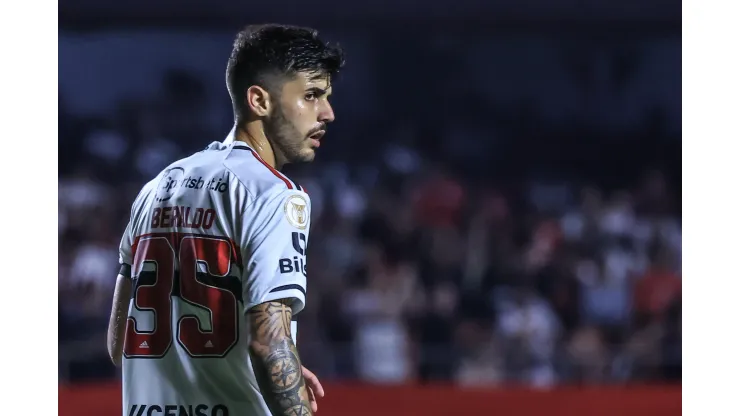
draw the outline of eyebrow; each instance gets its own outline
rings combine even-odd
[[[318,87],[311,87],[306,89],[306,92],[311,92],[317,95],[318,96],[323,96],[331,93],[329,91],[330,87],[326,89],[325,89]]]

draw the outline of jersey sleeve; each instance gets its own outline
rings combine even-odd
[[[310,200],[307,194],[296,190],[282,189],[255,201],[255,207],[246,215],[253,215],[252,226],[244,249],[243,257],[247,262],[242,278],[245,312],[255,305],[279,299],[292,299],[293,314],[297,314],[305,307],[306,287],[306,253],[310,223]]]
[[[120,270],[118,273],[126,277],[131,277],[131,267],[133,260],[133,237],[131,220],[129,221],[122,236],[119,248],[119,262]]]
[[[123,233],[119,247],[119,256],[120,274],[126,277],[131,277],[131,268],[133,264],[134,258],[133,246],[135,241],[136,227],[137,214],[141,215],[142,211],[142,200],[150,193],[152,189],[155,189],[159,179],[159,176],[144,186],[136,197],[131,207],[129,221]]]

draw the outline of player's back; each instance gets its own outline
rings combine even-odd
[[[299,187],[266,165],[255,152],[242,144],[213,143],[205,150],[172,164],[142,189],[134,204],[130,223],[121,245],[122,264],[130,264],[134,287],[124,345],[123,375],[124,415],[258,415],[269,414],[258,388],[250,362],[244,313],[253,304],[266,297],[263,292],[299,289],[299,311],[305,301],[305,277],[298,268],[278,287],[247,282],[250,267],[262,267],[253,256],[255,238],[272,215],[260,201],[288,191],[296,194],[291,197],[309,201]],[[278,260],[265,259],[269,270],[277,269]]]

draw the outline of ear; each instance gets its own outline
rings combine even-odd
[[[264,117],[269,115],[271,111],[271,98],[268,92],[264,88],[254,85],[246,89],[246,98],[245,96],[246,105],[253,114],[259,117]]]

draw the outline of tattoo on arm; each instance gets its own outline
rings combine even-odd
[[[313,415],[308,398],[308,394],[302,374],[302,367],[290,330],[292,311],[287,302],[282,300],[259,304],[248,311],[248,318],[250,326],[250,354],[257,379],[261,392],[273,415],[288,416],[309,416]]]

